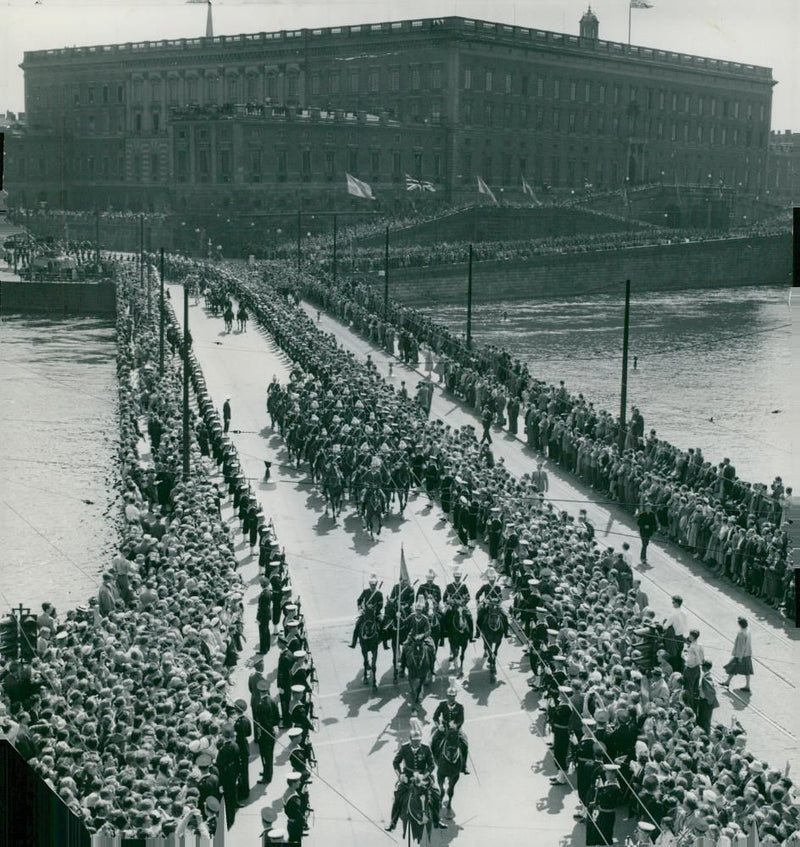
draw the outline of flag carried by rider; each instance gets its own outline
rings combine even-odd
[[[399,653],[400,643],[400,632],[402,601],[402,583],[410,584],[410,578],[408,572],[402,544],[401,544],[400,567],[400,572],[397,598],[396,605],[397,652]]]
[[[346,172],[347,190],[350,195],[365,199],[375,200],[371,187],[368,183],[360,180]]]

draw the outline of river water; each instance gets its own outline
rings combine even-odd
[[[791,372],[788,288],[753,287],[718,290],[697,290],[631,295],[628,403],[637,405],[644,416],[646,431],[655,428],[658,435],[683,448],[700,447],[711,462],[729,457],[743,480],[769,482],[777,475],[786,476],[790,458],[791,432],[788,404],[794,386]],[[500,345],[529,365],[532,374],[551,383],[564,379],[569,390],[582,393],[597,406],[619,414],[624,292],[568,298],[474,305],[473,334],[476,343]],[[429,308],[424,311],[457,332],[465,332],[466,305]],[[638,367],[633,370],[633,355],[638,356]]]
[[[0,321],[0,525],[0,608],[19,603],[38,609],[40,602],[50,600],[60,610],[84,603],[97,589],[99,574],[108,567],[115,535],[113,503],[116,448],[118,440],[115,331],[112,323],[88,317],[55,320],[44,317],[4,315]]]

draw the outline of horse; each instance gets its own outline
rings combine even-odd
[[[401,674],[398,669],[398,661],[399,645],[404,644],[410,630],[410,620],[411,616],[406,605],[402,608],[398,625],[396,604],[391,600],[386,603],[383,620],[382,639],[384,643],[384,649],[388,649],[389,642],[391,642],[393,675],[393,682],[397,683],[399,675],[404,675],[404,668]]]
[[[403,667],[408,669],[409,682],[412,705],[414,712],[420,703],[423,685],[427,682],[429,675],[434,671],[429,650],[424,640],[420,638],[413,638],[408,640],[404,646],[401,659],[401,673]]]
[[[493,684],[496,679],[496,660],[499,647],[508,630],[508,620],[502,608],[498,602],[489,602],[485,607],[481,625],[481,634],[484,641],[485,653],[488,657],[490,680]]]
[[[371,670],[372,678],[372,688],[374,692],[378,688],[376,672],[378,646],[381,639],[381,631],[380,622],[373,607],[367,605],[364,611],[359,637],[359,642],[363,656],[364,668],[363,682],[366,686]]]
[[[431,744],[431,750],[437,765],[437,779],[442,798],[442,806],[449,805],[451,817],[453,812],[452,801],[455,787],[460,778],[464,764],[464,756],[463,743],[458,728],[449,727],[443,730],[437,729],[434,733]],[[445,780],[448,784],[445,793]]]
[[[403,823],[403,837],[409,836],[418,844],[422,842],[423,833],[427,833],[427,843],[430,842],[432,823],[430,812],[430,778],[416,772],[409,780],[400,809],[400,816]]]
[[[374,524],[377,519],[377,536],[381,533],[383,517],[386,511],[386,499],[384,493],[380,488],[374,487],[367,489],[364,499],[364,519],[365,527],[373,538],[375,534]]]
[[[392,498],[397,494],[398,503],[400,514],[404,514],[403,513],[408,501],[411,482],[411,474],[407,461],[398,461],[394,466],[391,472],[392,494]]]
[[[426,595],[425,600],[426,606],[425,613],[429,620],[431,631],[431,635],[436,651],[440,647],[443,642],[442,628],[442,617],[437,604],[431,595]]]
[[[457,677],[463,677],[463,666],[467,645],[473,638],[473,627],[471,618],[466,607],[463,603],[451,604],[448,613],[447,630],[451,653],[450,658],[451,665],[458,665]]]
[[[225,325],[225,332],[229,334],[232,330],[232,328],[234,317],[234,313],[232,307],[229,305],[225,310],[223,314],[224,321]]]
[[[328,506],[330,505],[334,522],[341,511],[344,489],[342,475],[336,463],[332,461],[327,464],[324,471],[323,480],[323,492],[325,499],[325,515],[328,516]]]

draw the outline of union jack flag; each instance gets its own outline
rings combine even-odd
[[[424,191],[435,192],[435,188],[431,182],[414,178],[407,174],[405,175],[407,191],[417,191],[415,190]]]

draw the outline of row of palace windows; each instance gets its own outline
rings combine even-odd
[[[205,103],[255,101],[261,97],[274,98],[281,96],[292,98],[298,95],[300,76],[298,72],[289,72],[282,79],[278,74],[268,73],[264,79],[263,91],[259,91],[259,76],[255,74],[199,77],[189,76],[182,81],[176,77],[168,77],[165,87],[162,80],[134,79],[132,83],[132,102],[139,105],[146,101],[160,104],[165,93],[169,104],[176,105],[183,101],[196,102],[202,99]],[[309,93],[313,95],[368,92],[435,89],[441,89],[443,84],[443,68],[439,66],[430,67],[412,66],[405,67],[356,69],[347,72],[337,71],[314,72],[309,75]],[[125,102],[124,84],[95,86],[52,87],[41,89],[31,86],[31,96],[35,105],[39,105],[39,96],[44,97],[42,105],[53,107],[70,102],[73,106],[106,105]]]
[[[394,181],[402,179],[406,171],[417,177],[427,176],[435,180],[442,179],[444,158],[440,151],[424,153],[420,148],[412,151],[373,149],[365,152],[353,147],[346,151],[301,149],[295,152],[283,148],[269,153],[259,148],[250,147],[245,154],[246,180],[252,182],[262,182],[270,170],[278,181],[288,181],[290,173],[299,173],[302,179],[310,180],[313,173],[322,174],[331,182],[343,168],[353,175],[373,180],[391,176]],[[199,182],[211,182],[212,151],[209,146],[196,147],[194,177]],[[216,152],[216,182],[231,182],[233,178],[233,150],[221,149]],[[175,173],[177,182],[188,182],[190,178],[190,157],[188,149],[177,149],[175,157]]]
[[[463,89],[496,93],[518,94],[524,97],[534,97],[617,106],[635,103],[642,109],[689,113],[703,116],[751,120],[757,117],[763,123],[766,119],[766,105],[722,98],[649,88],[643,89],[636,85],[598,83],[585,80],[564,80],[556,78],[523,74],[518,76],[506,71],[502,76],[489,69],[474,70],[466,66],[463,71]]]
[[[484,102],[482,111],[474,102],[464,101],[461,105],[461,121],[466,126],[510,127],[531,128],[541,131],[547,131],[617,136],[622,132],[665,141],[740,146],[764,146],[767,138],[765,129],[757,130],[750,126],[741,127],[693,122],[664,121],[647,115],[643,118],[636,114],[616,115],[608,116],[605,112],[550,110],[539,108],[531,109],[525,104],[516,105],[508,103],[501,108],[493,102]]]
[[[470,183],[478,176],[488,183],[504,186],[520,186],[522,177],[540,185],[546,182],[558,186],[576,187],[588,183],[598,187],[607,185],[616,186],[628,175],[622,158],[617,156],[595,157],[593,161],[585,154],[581,159],[568,155],[556,148],[551,156],[537,155],[532,157],[503,154],[498,161],[490,153],[478,157],[468,150],[462,151],[459,157],[456,178],[463,183]],[[720,167],[717,163],[688,155],[664,162],[648,157],[644,158],[642,178],[646,181],[688,182],[735,185],[737,180],[749,189],[754,172],[760,174],[760,162],[746,161],[743,167]]]

